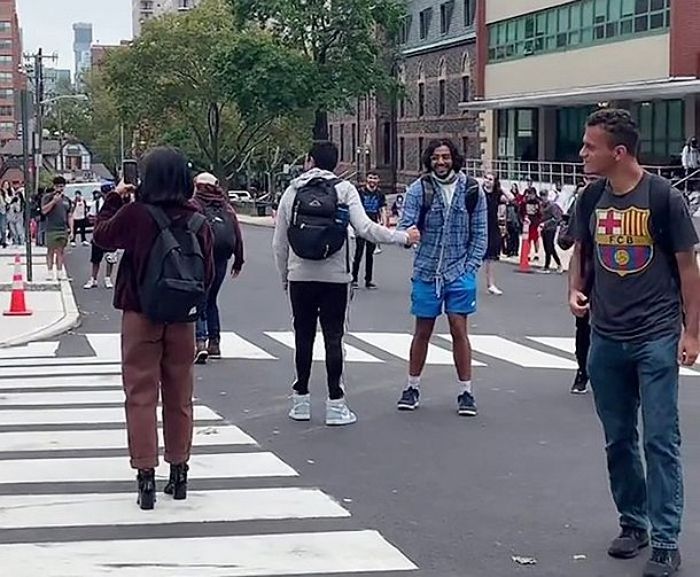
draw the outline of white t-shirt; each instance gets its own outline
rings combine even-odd
[[[82,220],[86,218],[87,214],[87,209],[85,199],[75,201],[75,206],[73,214],[73,218],[76,220]]]
[[[458,179],[456,179],[453,183],[449,184],[440,184],[441,189],[442,189],[445,196],[446,204],[447,207],[450,207],[457,187]]]

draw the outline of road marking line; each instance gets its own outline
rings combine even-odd
[[[2,378],[6,372],[0,370],[0,390],[15,389],[33,390],[34,389],[65,388],[75,387],[76,388],[109,388],[122,389],[122,379],[120,375],[94,375],[72,376],[59,376],[55,377],[51,376],[24,378]]]
[[[127,449],[127,434],[125,429],[107,429],[105,430],[43,431],[17,431],[0,433],[0,452],[23,452],[76,450]],[[193,441],[194,447],[207,447],[233,445],[257,445],[256,441],[234,425],[220,425],[222,426],[195,427]],[[158,431],[160,447],[163,447],[162,429]]]
[[[76,527],[186,523],[227,522],[282,519],[349,518],[351,514],[319,489],[287,488],[199,491],[188,491],[186,502],[177,502],[167,497],[159,498],[154,515],[146,515],[136,506],[133,493],[97,494],[19,495],[0,496],[0,529]]]
[[[10,378],[40,376],[83,375],[121,375],[121,364],[67,364],[59,366],[2,367],[0,371],[0,378]]]
[[[351,345],[344,344],[345,358],[345,362],[372,363],[382,363],[385,362]],[[293,350],[295,349],[294,332],[265,332],[266,335],[287,347]],[[318,333],[314,342],[313,361],[325,361],[325,348],[322,334]]]
[[[495,335],[477,335],[471,334],[470,339],[472,349],[478,353],[486,355],[526,368],[561,369],[576,369],[577,365],[574,361],[537,350]],[[450,339],[448,335],[441,335],[441,338]]]
[[[125,399],[124,391],[116,390],[80,391],[48,392],[4,393],[0,393],[0,409],[4,406],[38,406],[61,405],[117,404],[123,404]]]
[[[409,360],[410,349],[413,336],[408,334],[402,333],[355,332],[354,331],[351,335],[371,345],[405,361]],[[426,364],[431,365],[439,365],[452,366],[454,363],[452,352],[432,344],[428,346],[428,354]],[[473,361],[473,366],[487,366],[477,361]]]
[[[247,577],[401,571],[417,570],[416,566],[376,531],[341,531],[289,534],[231,536],[227,537],[144,539],[28,544],[12,544],[0,545],[0,557],[3,561],[3,569],[9,575],[40,575],[44,577],[83,577],[101,575],[120,577],[190,577]]]
[[[12,409],[0,410],[0,426],[17,425],[41,425],[86,424],[125,424],[125,408],[115,407],[113,408],[52,409]],[[221,421],[221,417],[206,406],[194,405],[194,421],[211,420]],[[162,413],[158,410],[158,421],[162,423]]]
[[[575,338],[571,337],[526,337],[530,340],[560,351],[575,355]],[[680,367],[680,375],[685,376],[700,377],[700,372],[691,369],[686,367]]]
[[[4,348],[0,349],[0,359],[22,359],[42,357],[55,357],[57,351],[59,346],[59,342],[33,342],[23,346]]]
[[[127,481],[135,481],[135,472],[130,469],[128,459],[124,457],[101,457],[97,458],[74,458],[20,459],[0,461],[0,484],[96,482]],[[240,453],[193,455],[190,461],[190,476],[194,479],[265,477],[288,477],[299,476],[296,471],[271,452],[258,452],[256,453]],[[164,480],[169,477],[169,464],[162,462],[156,472],[158,478]]]

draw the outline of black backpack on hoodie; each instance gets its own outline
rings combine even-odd
[[[188,217],[170,219],[162,208],[151,205],[145,205],[158,226],[159,232],[149,254],[148,266],[144,278],[140,280],[138,290],[142,313],[155,323],[188,323],[196,320],[206,299],[206,279],[205,258],[197,235],[206,222],[205,217],[197,212]]]
[[[348,206],[339,204],[336,187],[341,181],[337,179],[314,178],[297,190],[295,198],[293,202],[291,220],[288,230],[288,241],[295,254],[301,258],[316,261],[324,260],[341,250],[347,241],[348,211]]]

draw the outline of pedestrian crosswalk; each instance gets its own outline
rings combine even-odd
[[[120,335],[113,333],[84,335],[93,354],[87,356],[55,357],[58,343],[40,343],[46,346],[0,350],[0,375],[5,378],[0,381],[0,392],[6,387],[12,388],[14,380],[21,381],[38,377],[37,387],[52,387],[40,377],[47,375],[70,382],[72,387],[120,388],[121,358]],[[474,367],[497,367],[504,363],[520,369],[555,370],[576,370],[577,366],[574,356],[575,342],[573,337],[528,336],[519,339],[487,334],[470,334]],[[377,365],[400,361],[408,361],[412,335],[406,332],[360,331],[347,333],[344,345],[346,363]],[[290,331],[265,331],[252,335],[243,335],[233,332],[226,332],[221,335],[222,359],[256,362],[290,360],[294,349],[294,334]],[[427,365],[452,367],[451,335],[436,334],[428,348]],[[313,359],[320,362],[326,360],[323,336],[319,333],[314,344]],[[683,376],[700,377],[700,366],[680,369]],[[90,404],[100,404],[97,396],[82,397],[75,393],[75,404],[81,404],[80,398],[93,398]],[[105,391],[103,399],[113,398]],[[25,399],[30,405],[32,399]]]
[[[129,467],[123,399],[118,376],[58,375],[6,377],[6,367],[0,367],[0,556],[3,575],[19,577],[93,577],[100,574],[115,577],[231,577],[374,573],[414,571],[417,565],[377,531],[353,527],[352,515],[342,504],[318,488],[304,486],[299,473],[277,455],[261,448],[253,438],[205,405],[195,402],[194,450],[190,463],[191,487],[186,501],[175,501],[159,492],[155,511],[141,511],[136,503],[135,474]],[[59,368],[73,370],[90,366],[69,361],[67,365],[44,365],[52,373]],[[168,465],[164,463],[155,471],[160,491],[168,475]],[[35,354],[53,355],[55,347],[31,348]],[[255,359],[276,358],[261,349]],[[23,362],[9,368],[26,368],[26,357],[19,357]],[[228,344],[241,341],[236,336],[227,340]],[[250,355],[256,350],[243,343]],[[303,520],[305,532],[297,532]]]

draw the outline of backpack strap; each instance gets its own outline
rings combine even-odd
[[[428,175],[420,178],[422,190],[422,203],[419,215],[417,227],[420,231],[423,231],[425,227],[425,223],[427,215],[431,208],[434,200],[435,194],[436,193],[434,184],[431,177]]]
[[[466,186],[466,197],[465,202],[468,213],[471,217],[474,213],[478,205],[479,197],[479,183],[474,179],[470,177],[467,177]]]
[[[144,204],[144,205],[151,216],[155,221],[161,231],[168,229],[171,226],[172,222],[171,220],[162,208],[151,204]]]
[[[202,227],[207,221],[206,217],[202,213],[196,212],[190,217],[187,223],[188,230],[194,234],[198,234]]]
[[[650,209],[651,216],[652,234],[654,241],[659,247],[667,259],[673,275],[678,287],[681,287],[680,278],[680,273],[675,253],[670,236],[671,220],[670,200],[672,185],[668,180],[656,175],[651,175],[649,195]]]
[[[584,250],[589,257],[593,254],[594,246],[594,239],[590,229],[590,222],[596,207],[602,196],[607,186],[607,179],[601,178],[585,188],[577,202],[576,211],[577,219],[586,224],[582,232],[583,236],[582,243]]]

